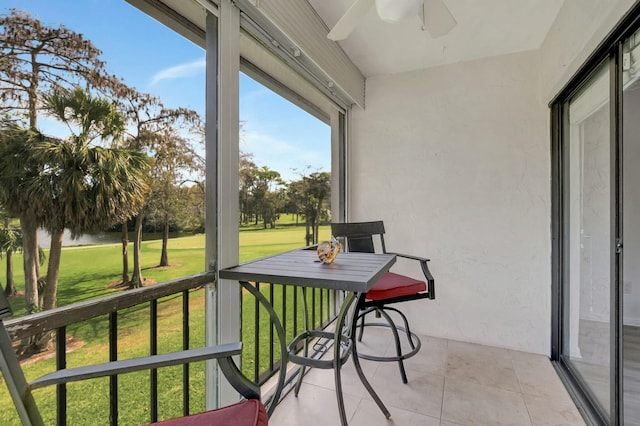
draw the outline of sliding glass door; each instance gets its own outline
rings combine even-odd
[[[569,100],[565,117],[568,175],[565,201],[567,226],[565,249],[567,278],[564,283],[564,330],[562,351],[564,360],[587,392],[602,416],[608,417],[611,402],[610,387],[610,361],[611,345],[610,322],[611,313],[610,302],[612,269],[611,248],[611,207],[614,203],[611,187],[612,177],[615,172],[612,168],[609,82],[610,78],[608,62],[604,62],[595,71],[580,90]]]
[[[552,344],[552,358],[571,394],[593,424],[640,425],[640,91],[640,6],[639,4],[614,31],[552,103],[553,150],[553,242],[554,324]]]
[[[623,118],[622,135],[624,142],[623,150],[622,177],[624,183],[623,196],[624,258],[622,273],[621,295],[623,303],[622,327],[623,391],[624,425],[640,425],[640,120],[636,119],[640,116],[640,34],[637,32],[624,41],[622,67],[623,77],[622,114]]]

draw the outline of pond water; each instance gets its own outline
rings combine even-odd
[[[68,230],[65,230],[63,236],[63,246],[72,246],[94,244],[102,244],[121,243],[121,232],[105,232],[93,234],[85,234],[76,239],[72,239]],[[38,232],[38,243],[43,248],[50,248],[50,236],[48,232],[41,228]],[[143,241],[162,239],[161,233],[143,233]],[[173,238],[189,235],[191,235],[186,233],[170,233],[168,237]],[[129,232],[129,240],[132,241],[133,233]]]

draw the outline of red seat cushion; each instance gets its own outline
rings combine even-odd
[[[251,399],[218,409],[184,417],[177,418],[155,423],[152,425],[171,426],[232,426],[268,426],[268,417],[264,407],[260,401]]]
[[[388,271],[367,293],[366,298],[370,300],[381,300],[411,295],[426,291],[426,283],[407,276],[396,274]]]

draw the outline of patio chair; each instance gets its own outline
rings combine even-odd
[[[202,413],[163,421],[155,424],[165,426],[220,425],[257,426],[268,425],[267,411],[260,401],[260,391],[258,387],[243,376],[232,359],[233,356],[240,355],[242,346],[241,342],[188,350],[172,353],[117,361],[59,370],[41,377],[28,384],[26,380],[13,347],[9,334],[2,319],[12,315],[10,307],[4,293],[0,291],[0,368],[23,425],[43,426],[43,421],[31,392],[32,389],[55,384],[61,384],[76,381],[188,363],[210,359],[217,359],[223,373],[232,386],[246,399],[236,404]]]
[[[435,288],[434,279],[427,266],[429,259],[405,254],[393,253],[400,258],[404,258],[419,262],[424,276],[424,280],[414,278],[394,273],[389,271],[359,300],[357,308],[360,312],[358,316],[359,324],[359,330],[358,341],[362,341],[365,326],[389,327],[393,334],[395,346],[395,355],[389,356],[379,356],[357,352],[360,358],[376,361],[389,362],[398,362],[402,382],[407,384],[407,377],[403,361],[415,355],[421,347],[421,342],[417,335],[411,331],[406,316],[399,310],[389,305],[402,302],[421,299],[435,299]],[[358,252],[375,253],[376,241],[380,252],[387,253],[384,238],[385,231],[383,221],[367,222],[335,223],[331,225],[333,236],[343,240],[343,247],[349,252]],[[383,317],[386,322],[367,323],[364,318],[371,313],[375,313],[376,317]],[[391,317],[388,312],[394,312],[399,315],[403,322],[403,326],[398,326]],[[410,349],[407,353],[403,351],[400,333],[406,336]]]

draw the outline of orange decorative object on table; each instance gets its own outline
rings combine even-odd
[[[325,264],[329,264],[333,262],[337,256],[341,249],[341,245],[338,240],[333,237],[330,241],[324,241],[318,245],[317,250],[318,258]]]

